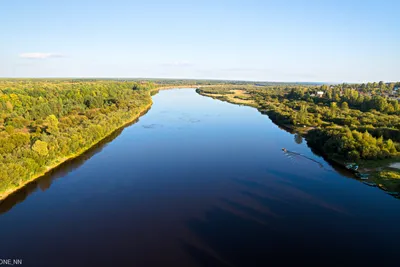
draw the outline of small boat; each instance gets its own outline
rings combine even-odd
[[[352,167],[355,165],[357,164],[355,163],[348,163],[344,166],[348,169],[354,168]]]
[[[365,184],[369,186],[376,187],[377,186],[376,183],[370,182],[362,182]]]
[[[286,148],[282,148],[282,151],[287,152],[287,149]]]
[[[369,176],[369,174],[357,172],[355,173],[356,177],[357,177],[363,180],[367,180]]]
[[[384,185],[380,184],[378,184],[378,187],[383,190],[386,191],[387,191],[387,189]]]
[[[345,167],[350,170],[357,171],[358,169],[358,165],[355,163],[350,163],[345,166]]]

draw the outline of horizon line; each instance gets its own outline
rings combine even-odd
[[[258,80],[226,79],[220,78],[222,79],[210,78],[177,78],[143,77],[76,77],[70,77],[65,77],[0,77],[0,79],[99,79],[97,80],[106,79],[113,80],[124,79],[139,80],[137,79],[148,80],[199,80],[206,81],[204,80],[217,81],[221,81],[244,82],[250,82],[257,83],[255,82],[266,83],[278,83],[282,84],[286,83],[291,84],[321,84],[341,84],[345,83],[349,84],[372,83],[380,81],[374,81],[352,82],[332,82],[310,81],[278,81]],[[385,83],[396,83],[400,81],[382,81]]]

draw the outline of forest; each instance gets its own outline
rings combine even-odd
[[[115,81],[107,80],[74,80],[0,79],[0,199],[27,182],[43,174],[51,168],[65,161],[82,153],[117,129],[134,120],[149,108],[152,103],[150,93],[155,88],[155,84],[151,82]]]

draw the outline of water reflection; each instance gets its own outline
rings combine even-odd
[[[303,140],[303,138],[300,134],[296,133],[294,135],[294,139],[295,143],[300,144],[302,144]]]
[[[19,203],[23,202],[29,195],[33,193],[39,189],[45,191],[50,188],[52,183],[57,179],[61,178],[83,165],[86,161],[96,154],[101,152],[107,145],[120,135],[124,128],[117,130],[87,151],[81,155],[64,163],[48,172],[43,176],[31,182],[23,187],[0,202],[0,214],[6,213]],[[137,120],[127,125],[129,126],[137,122]]]

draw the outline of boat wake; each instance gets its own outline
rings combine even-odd
[[[333,170],[326,168],[324,164],[314,159],[300,153],[295,152],[287,150],[287,149],[284,148],[282,149],[284,153],[288,158],[292,160],[296,158],[300,157],[313,162],[319,165],[319,167],[327,171],[328,171],[332,172]]]

